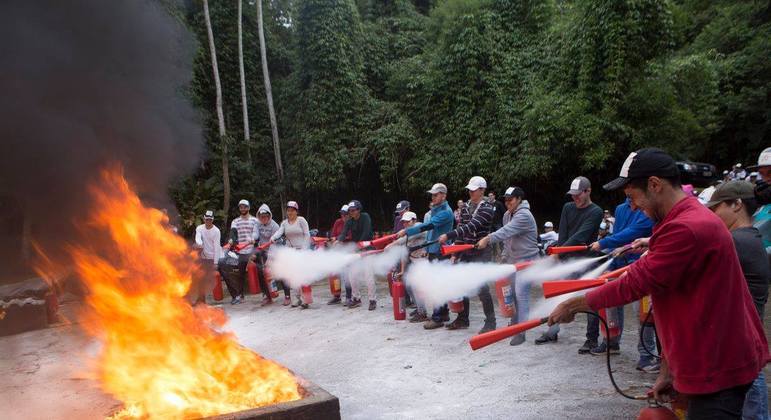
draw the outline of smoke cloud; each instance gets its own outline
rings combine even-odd
[[[9,197],[18,212],[31,218],[34,238],[52,249],[62,240],[70,240],[77,231],[73,228],[89,206],[87,187],[103,166],[117,162],[123,165],[128,179],[144,198],[155,204],[168,204],[166,192],[170,178],[192,169],[198,161],[203,141],[197,115],[184,95],[184,88],[192,73],[193,38],[159,2],[132,0],[85,0],[48,2],[12,0],[4,2],[0,22],[0,56],[4,57],[0,78],[0,116],[3,149],[0,155],[0,197]]]

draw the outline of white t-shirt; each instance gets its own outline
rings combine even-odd
[[[544,245],[544,247],[547,247],[558,240],[558,233],[555,231],[549,231],[551,232],[547,232],[540,235],[540,238]]]
[[[213,260],[215,265],[223,255],[221,244],[221,235],[219,229],[213,225],[209,230],[204,223],[196,227],[196,232],[195,241],[197,246],[201,248],[201,258],[206,259]]]

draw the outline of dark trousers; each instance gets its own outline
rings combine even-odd
[[[230,267],[222,259],[218,265],[218,270],[222,278],[224,279],[230,295],[233,298],[243,295],[244,286],[246,281],[246,270],[250,255],[244,254],[238,254],[238,275],[230,275]]]
[[[268,280],[265,274],[265,270],[266,258],[264,253],[258,252],[256,255],[256,262],[261,291],[265,298],[272,299],[270,293],[270,285],[267,280]]]
[[[434,309],[431,317],[433,321],[441,323],[443,319],[448,319],[449,315],[449,309],[446,303],[439,307]],[[439,254],[428,254],[428,261],[435,261],[444,260],[448,258]]]
[[[496,320],[493,301],[490,291],[489,285],[485,284],[479,290],[478,296],[482,304],[485,317],[485,322],[490,322],[495,324]],[[491,258],[491,253],[488,251],[470,255],[466,254],[460,256],[460,262],[490,262]],[[463,311],[459,314],[457,318],[469,322],[470,302],[469,298],[466,297],[463,299],[464,307]]]
[[[688,396],[688,403],[687,420],[723,420],[734,419],[738,420],[742,418],[742,411],[746,394],[752,384],[751,383],[734,387],[709,394]]]

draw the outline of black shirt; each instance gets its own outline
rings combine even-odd
[[[759,315],[762,321],[764,315],[764,307],[768,299],[769,276],[771,275],[768,256],[764,248],[759,231],[753,227],[736,228],[731,231],[732,236],[739,259],[741,267],[751,295]]]

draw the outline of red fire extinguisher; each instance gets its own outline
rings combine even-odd
[[[310,285],[303,285],[302,287],[301,285],[302,299],[302,303],[307,304],[312,304],[313,300],[312,289]]]
[[[454,300],[449,302],[449,310],[454,313],[459,313],[463,311],[465,306],[464,307],[464,303],[462,299],[457,299],[459,300]]]
[[[339,276],[335,275],[333,275],[328,277],[330,292],[331,293],[333,297],[339,298],[341,295],[341,285]]]
[[[215,272],[215,284],[213,289],[212,292],[213,297],[215,301],[220,301],[223,299],[222,280],[221,275],[219,272]]]
[[[275,299],[278,298],[278,287],[276,283],[272,278],[271,274],[267,268],[264,268],[263,271],[265,277],[265,281],[269,286],[269,288],[271,299]]]
[[[506,318],[510,318],[514,315],[513,294],[510,278],[502,278],[495,282],[495,287],[501,314]]]
[[[392,295],[394,318],[396,320],[405,320],[406,316],[405,297],[405,291],[404,284],[398,278],[393,281],[392,291]]]
[[[257,294],[261,291],[258,279],[257,265],[250,261],[247,265],[247,271],[249,294]]]
[[[387,280],[389,288],[389,295],[393,297],[394,295],[393,291],[394,277],[395,272],[391,269],[387,274]]]
[[[609,331],[607,331],[604,324],[600,322],[601,331],[603,336],[607,339],[616,337],[620,334],[619,321],[615,310],[608,312],[605,308],[601,308],[598,312],[601,317],[605,319],[608,325]]]

